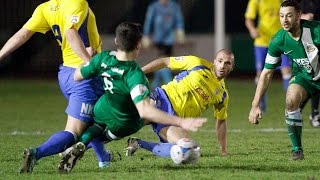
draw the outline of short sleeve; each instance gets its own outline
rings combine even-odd
[[[254,19],[256,19],[258,11],[258,0],[249,0],[246,10],[245,14],[245,18]]]
[[[281,65],[281,59],[280,57],[282,52],[278,45],[277,46],[277,41],[276,41],[273,39],[270,43],[268,48],[268,52],[265,61],[265,65],[263,66],[267,69],[274,69]]]
[[[69,29],[73,26],[78,30],[81,26],[87,17],[89,12],[89,8],[88,4],[86,0],[71,0],[67,2],[71,5],[67,7],[69,8],[64,9],[65,18],[64,29],[65,30]]]
[[[229,96],[226,90],[225,93],[223,95],[223,101],[221,103],[214,107],[214,117],[219,120],[222,120],[227,119],[228,115],[227,114],[227,110],[229,102]]]
[[[50,30],[50,27],[44,17],[43,12],[43,8],[45,8],[45,3],[43,3],[38,6],[33,13],[32,17],[29,19],[23,27],[31,31],[35,32],[39,32],[44,34],[45,33]]]
[[[150,95],[150,91],[148,87],[149,86],[148,81],[145,75],[142,70],[138,67],[136,69],[132,71],[128,74],[127,85],[130,91],[130,94],[133,102],[136,104],[142,100]]]
[[[169,68],[173,70],[189,70],[195,67],[196,66],[203,65],[209,68],[209,70],[212,66],[212,62],[211,64],[210,62],[195,56],[181,56],[177,57],[170,57],[170,59]]]

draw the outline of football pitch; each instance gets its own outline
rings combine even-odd
[[[280,80],[274,80],[269,88],[267,95],[267,111],[259,125],[248,124],[248,115],[255,90],[255,86],[252,79],[227,79],[226,83],[229,90],[230,100],[228,126],[228,148],[231,156],[224,157],[220,156],[215,134],[211,109],[202,114],[210,119],[198,132],[190,134],[201,146],[201,156],[197,165],[185,165],[179,166],[172,163],[171,159],[159,158],[144,150],[139,150],[131,157],[124,157],[123,152],[127,138],[109,143],[105,146],[111,150],[122,154],[122,159],[114,162],[106,169],[99,169],[96,158],[92,150],[87,151],[85,155],[77,164],[70,174],[59,174],[57,167],[60,159],[58,155],[42,158],[35,167],[33,174],[19,174],[18,170],[22,160],[22,153],[24,148],[37,146],[44,142],[52,133],[64,129],[66,118],[64,111],[67,103],[60,91],[56,80],[18,80],[2,79],[0,85],[0,104],[1,109],[0,142],[1,151],[0,156],[0,179],[114,179],[245,179],[320,179],[320,150],[320,129],[312,128],[308,121],[311,104],[307,104],[303,114],[304,119],[303,140],[305,160],[301,161],[290,161],[291,148],[284,118],[284,94]],[[156,141],[156,137],[152,132],[151,127],[146,126],[138,133],[132,136]]]

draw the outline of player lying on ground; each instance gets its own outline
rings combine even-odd
[[[223,156],[228,155],[227,146],[227,112],[229,97],[225,84],[224,79],[234,68],[234,56],[232,52],[226,49],[222,49],[217,54],[213,61],[211,62],[201,58],[193,56],[169,57],[158,59],[141,68],[145,73],[149,73],[165,67],[167,67],[173,70],[183,70],[171,82],[155,89],[151,96],[157,108],[163,110],[169,114],[176,115],[180,117],[194,117],[198,116],[208,108],[213,107],[213,114],[216,121],[216,134],[220,147],[220,151]],[[169,157],[171,148],[177,140],[189,137],[188,132],[180,127],[158,123],[152,123],[153,130],[158,137],[161,143],[150,142],[135,138],[128,138],[128,145],[125,151],[126,156],[131,156],[137,149],[142,148],[150,151],[156,155],[163,157]]]

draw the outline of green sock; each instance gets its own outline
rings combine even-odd
[[[87,145],[91,142],[90,141],[99,136],[103,134],[104,129],[100,126],[94,125],[90,127],[81,135],[80,140],[80,142],[85,143],[83,144]]]
[[[287,119],[287,122],[291,122],[288,125],[288,131],[292,146],[292,150],[295,151],[302,150],[302,145],[301,141],[302,133],[302,126],[298,126],[294,123],[298,121],[297,120]],[[301,123],[302,123],[301,119],[300,122]]]

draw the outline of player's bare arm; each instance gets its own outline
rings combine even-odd
[[[222,156],[226,156],[228,155],[227,144],[227,123],[226,119],[220,119],[222,120],[217,119],[216,122],[216,132],[217,140],[220,146],[220,152]]]
[[[30,39],[35,32],[29,30],[24,28],[22,28],[12,36],[6,43],[2,48],[0,51],[0,60],[1,60],[10,54],[10,53],[14,51],[24,44],[24,43]]]
[[[162,111],[161,111],[154,107],[154,105],[150,104],[150,100],[147,96],[145,99],[137,103],[136,106],[137,109],[141,118],[157,123],[172,125],[179,126],[186,130],[191,131],[197,131],[199,127],[201,127],[206,121],[207,123],[207,118],[181,118],[177,116],[170,115]]]
[[[252,106],[249,115],[249,122],[254,124],[258,124],[260,119],[262,118],[262,112],[259,106],[260,101],[262,97],[265,93],[272,79],[274,71],[273,69],[263,69],[263,70],[260,76],[257,86],[254,98],[252,102]]]
[[[148,64],[143,67],[142,68],[142,69],[145,74],[156,71],[169,66],[170,61],[170,57],[164,57],[166,58],[161,58],[154,60]]]
[[[78,32],[75,28],[71,28],[67,30],[66,29],[65,34],[66,38],[72,50],[85,62],[89,62],[91,58],[90,54],[87,51],[82,41]]]
[[[255,21],[254,19],[246,18],[245,20],[245,24],[249,32],[252,39],[254,39],[258,37],[259,35],[259,33],[255,25]]]

